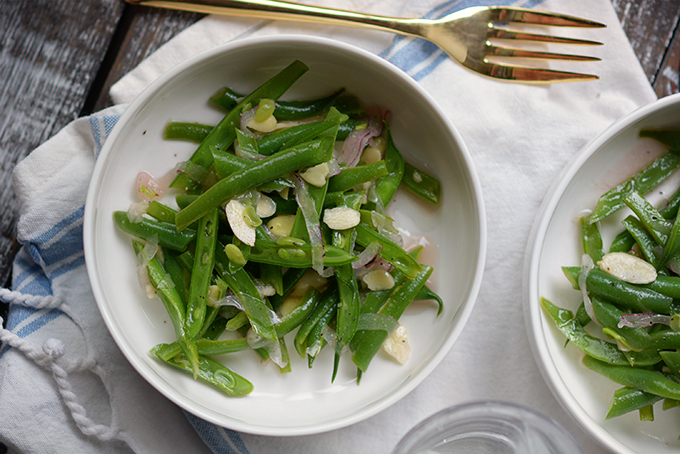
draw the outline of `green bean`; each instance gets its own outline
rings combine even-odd
[[[662,359],[657,352],[650,352],[642,357],[633,357],[629,358],[622,352],[614,344],[592,336],[586,332],[578,322],[571,311],[559,308],[545,298],[541,298],[541,305],[546,312],[550,315],[558,329],[575,345],[587,354],[607,363],[619,365],[632,365],[643,366],[656,364]]]
[[[218,179],[223,179],[238,171],[242,170],[253,164],[253,161],[248,159],[237,156],[229,152],[213,149],[213,163]],[[257,186],[257,189],[264,192],[273,191],[277,191],[286,187],[294,187],[293,183],[285,177],[279,177]],[[186,205],[179,207],[183,209]],[[192,196],[196,198],[199,196]]]
[[[190,194],[179,194],[175,196],[175,200],[179,208],[181,209],[187,206],[191,203],[198,198],[198,195]]]
[[[223,391],[233,397],[239,397],[249,394],[253,389],[253,384],[243,377],[237,374],[221,364],[205,356],[198,357],[198,370],[195,374],[195,376]],[[164,360],[160,358],[165,362],[181,370],[192,372],[190,362],[185,359],[184,355],[180,354],[170,359]],[[156,353],[152,348],[152,353]]]
[[[596,263],[601,260],[604,255],[602,238],[597,224],[588,224],[586,216],[581,219],[581,232],[583,247],[583,251],[590,256],[594,263]]]
[[[289,197],[288,199],[284,199],[279,193],[275,192],[271,192],[267,194],[274,202],[276,206],[276,215],[287,214],[296,214],[298,207],[297,202],[294,197]]]
[[[661,351],[659,353],[664,362],[674,376],[680,378],[680,351]]]
[[[359,295],[358,282],[356,278],[354,270],[351,265],[341,265],[335,267],[335,275],[338,287],[339,295],[339,301],[337,311],[337,321],[336,358],[339,358],[343,348],[351,341],[357,330],[359,313],[361,304]],[[351,243],[352,228],[345,231],[333,231],[333,244],[337,246],[341,246],[343,250],[349,250]],[[332,376],[332,382],[335,377],[337,370],[338,361],[336,360]]]
[[[174,224],[175,218],[176,210],[153,199],[148,205],[146,214],[150,216],[156,220],[167,223]]]
[[[303,358],[306,356],[306,351],[307,339],[313,329],[324,317],[332,309],[337,310],[336,306],[337,306],[339,299],[339,295],[337,287],[331,287],[321,295],[320,301],[309,316],[300,327],[297,332],[294,341],[295,348],[299,355]]]
[[[291,312],[282,316],[280,321],[275,324],[275,328],[279,339],[281,338],[301,325],[310,315],[314,310],[318,303],[320,298],[320,292],[313,287],[310,287],[305,293],[300,302]]]
[[[235,316],[227,322],[226,329],[232,331],[236,331],[240,329],[245,326],[249,326],[249,321],[246,312],[242,311]]]
[[[171,277],[177,291],[184,302],[188,301],[189,294],[188,292],[190,276],[189,275],[178,261],[178,254],[174,251],[168,249],[163,251],[164,253],[164,260],[163,267]]]
[[[338,128],[337,137],[336,139],[339,141],[345,141],[349,135],[360,125],[366,124],[367,120],[363,118],[357,119],[359,118],[351,118],[346,121],[340,124]]]
[[[258,157],[260,154],[255,137],[246,134],[238,128],[235,130],[236,136],[236,143],[241,152],[250,155],[254,155]],[[246,159],[251,160],[247,155]]]
[[[348,120],[348,117],[335,109],[331,109],[324,120],[294,126],[277,131],[260,138],[257,142],[259,152],[264,155],[270,155],[278,151],[283,148],[288,148],[317,138],[327,131],[337,129],[339,125]]]
[[[438,307],[437,316],[441,315],[443,311],[444,307],[444,303],[442,299],[438,294],[433,291],[426,285],[421,290],[415,298],[416,301],[434,300],[438,303]]]
[[[667,179],[680,165],[680,154],[671,151],[664,154],[655,160],[642,170],[629,179],[609,191],[601,197],[589,219],[590,223],[598,222],[624,206],[624,199],[633,192],[641,194],[646,193]]]
[[[627,252],[631,250],[636,242],[636,240],[627,229],[618,234],[612,242],[609,248],[609,252]],[[637,219],[632,216],[629,217],[632,219]]]
[[[360,309],[360,315],[371,314],[378,313],[388,300],[395,288],[399,288],[404,279],[403,275],[394,277],[395,281],[395,287],[385,290],[371,291],[367,294]],[[355,352],[368,330],[358,329],[350,344],[350,350]]]
[[[673,219],[677,216],[680,205],[680,189],[678,189],[668,200],[663,207],[658,212],[667,220]],[[612,252],[628,252],[635,242],[630,233],[624,230],[625,231],[619,233],[612,244],[609,251]],[[629,215],[629,218],[637,219]]]
[[[238,338],[236,339],[221,340],[207,339],[199,339],[197,342],[197,349],[200,356],[214,356],[231,353],[234,353],[250,349],[245,338]],[[151,351],[162,360],[167,361],[182,353],[179,344],[175,342],[170,344],[159,344]]]
[[[282,268],[278,266],[264,263],[260,263],[259,266],[260,274],[260,278],[264,285],[271,285],[274,289],[277,295],[283,295],[283,277]]]
[[[182,122],[177,122],[176,121],[167,123],[164,131],[163,138],[170,140],[186,140],[198,143],[200,144],[210,133],[214,127],[213,125],[209,125],[196,123]]]
[[[236,172],[221,180],[203,193],[192,203],[178,212],[176,216],[177,229],[181,231],[205,214],[235,196],[266,182],[301,168],[318,164],[329,159],[333,148],[333,141],[329,139],[321,139],[278,152],[268,158],[257,161],[247,167]]]
[[[238,103],[220,122],[201,143],[188,161],[192,164],[207,169],[212,164],[213,160],[211,149],[225,150],[233,141],[235,137],[235,129],[238,123],[243,107],[256,102],[263,98],[277,99],[286,92],[291,85],[303,74],[309,69],[301,62],[295,61]],[[191,178],[184,174],[180,174],[170,185],[175,188],[186,188],[192,185]]]
[[[673,129],[653,129],[645,128],[640,131],[639,137],[644,138],[651,138],[657,141],[662,143],[672,149],[676,151],[680,151],[680,131]]]
[[[338,297],[338,302],[334,304],[324,313],[323,313],[318,321],[311,329],[306,340],[307,345],[306,352],[308,360],[308,367],[311,368],[316,357],[326,344],[326,340],[323,336],[333,319],[337,314],[337,309],[339,301]]]
[[[200,338],[208,340],[217,340],[226,329],[226,325],[228,321],[241,311],[232,306],[224,306],[218,308],[218,314],[209,326],[201,332]]]
[[[113,216],[116,225],[123,231],[137,238],[147,241],[155,241],[160,246],[181,252],[185,250],[189,243],[195,239],[196,235],[196,231],[188,228],[182,231],[178,231],[174,225],[167,223],[144,218],[140,222],[136,222],[129,219],[128,213],[124,211],[114,211]]]
[[[200,355],[209,356],[213,356],[237,352],[247,350],[250,348],[247,343],[247,338],[239,338],[237,339],[218,340],[202,339],[197,340],[197,348]]]
[[[659,264],[659,256],[657,252],[658,245],[652,236],[647,230],[639,219],[631,215],[624,219],[622,222],[628,232],[640,249],[646,260],[658,269],[657,265]]]
[[[385,121],[384,125],[386,136],[386,143],[385,156],[386,166],[388,173],[384,176],[380,177],[375,186],[375,192],[383,206],[387,206],[392,199],[402,181],[405,174],[405,162],[400,152],[394,144],[389,126]]]
[[[416,168],[412,165],[405,162],[404,173],[402,180],[402,184],[414,193],[436,205],[438,205],[441,197],[441,186],[439,180],[429,174],[421,169]]]
[[[663,216],[645,199],[637,193],[633,192],[624,198],[624,202],[638,217],[648,231],[658,244],[662,245],[666,243],[672,224],[663,218]]]
[[[582,327],[586,326],[592,321],[586,310],[585,305],[582,301],[577,310],[575,318]]]
[[[641,287],[647,288],[666,296],[677,299],[680,299],[680,277],[674,276],[657,275],[656,280],[648,284],[642,284]],[[668,313],[673,313],[673,305]]]
[[[357,234],[356,239],[356,243],[366,248],[370,243],[377,242],[381,247],[379,254],[382,258],[388,261],[409,278],[414,278],[422,271],[423,267],[412,257],[400,247],[383,235],[373,230],[363,222],[354,227]]]
[[[308,267],[289,267],[282,277],[283,284],[281,293],[269,297],[269,301],[274,311],[277,311],[285,299],[288,295],[307,272]],[[279,267],[276,263],[272,265]],[[258,246],[257,242],[255,246]],[[261,246],[262,242],[259,243]]]
[[[354,269],[351,265],[335,266],[335,275],[339,293],[339,298],[336,323],[337,327],[336,332],[335,359],[331,381],[335,380],[339,364],[340,356],[344,347],[349,344],[357,333],[361,308],[361,301],[358,284]],[[348,252],[352,246],[352,240],[356,235],[355,228],[338,231],[332,231],[331,236],[333,245]],[[355,210],[360,208],[363,198],[357,194],[350,194],[343,197],[342,205]]]
[[[628,283],[606,273],[598,268],[590,270],[586,279],[586,285],[589,293],[605,298],[612,302],[622,306],[628,307],[638,312],[654,312],[668,314],[673,300],[672,298],[645,287],[638,285]],[[580,271],[580,267],[562,267],[563,271],[572,283],[574,289],[580,290],[578,283],[578,278]]]
[[[258,263],[266,263],[283,266],[297,268],[308,268],[312,267],[312,246],[308,243],[294,246],[280,245],[274,242],[260,241],[256,241],[256,245],[251,248],[250,261]],[[356,256],[331,245],[325,245],[323,261],[324,266],[338,266],[348,264],[358,260]]]
[[[228,259],[224,253],[224,249],[220,244],[215,251],[215,268],[239,299],[249,320],[254,332],[265,339],[274,341],[278,339],[272,318],[273,312],[270,308],[268,308],[248,273],[242,268],[233,273],[230,272],[228,266]]]
[[[304,119],[318,115],[331,106],[336,99],[341,95],[344,89],[340,89],[328,96],[319,99],[299,101],[277,101],[274,114],[278,121],[292,121]],[[243,95],[237,93],[228,87],[224,87],[214,94],[210,99],[212,102],[225,109],[230,110],[234,108]]]
[[[215,256],[215,250],[217,242],[217,230],[218,214],[216,209],[201,218],[199,222],[194,259],[189,290],[189,296],[185,320],[185,329],[189,338],[196,339],[205,321],[208,293],[214,266]]]
[[[397,320],[400,318],[406,308],[413,300],[432,273],[432,268],[423,264],[422,269],[415,278],[406,280],[397,288],[393,291],[388,300],[378,313],[381,315],[389,316]],[[390,334],[384,331],[379,330],[375,330],[366,333],[354,352],[352,356],[352,360],[362,372],[366,372],[369,365],[373,358]]]
[[[680,399],[680,385],[661,374],[655,371],[627,366],[617,366],[608,364],[586,355],[582,360],[585,366],[619,384],[663,397],[673,399]]]
[[[223,108],[228,111],[232,110],[239,102],[244,96],[244,95],[238,93],[228,87],[223,87],[214,94],[209,98],[211,102]]]
[[[680,248],[680,216],[676,216],[668,236],[667,240],[664,244],[663,251],[659,260],[659,262],[656,266],[657,270],[665,266],[673,256],[675,256]]]
[[[605,418],[607,420],[649,406],[662,399],[662,397],[633,388],[625,387],[615,391]]]
[[[680,331],[672,331],[672,330],[650,333],[644,328],[623,327],[619,328],[618,323],[626,313],[614,305],[594,296],[591,300],[595,316],[603,328],[603,332],[621,342],[629,349],[636,351],[668,349],[676,349],[680,348]]]
[[[226,306],[224,312],[220,305],[214,305],[224,298],[228,290],[227,283],[217,275],[213,273],[212,280],[213,283],[208,291],[209,298],[204,323],[196,339],[201,339],[208,338],[208,334],[209,330],[218,329],[221,325],[221,323],[215,324],[216,321],[225,317],[227,312],[227,308],[229,308],[228,312],[232,313],[231,317],[233,317],[237,312],[233,306]],[[217,292],[215,292],[214,287],[217,287]],[[224,326],[226,329],[226,320]]]
[[[385,159],[371,164],[344,169],[338,174],[330,178],[328,184],[328,192],[344,192],[349,190],[364,183],[369,182],[388,175],[388,168]]]
[[[185,330],[184,318],[186,309],[183,301],[169,275],[165,270],[159,260],[154,256],[146,266],[149,279],[166,309],[173,325],[176,337],[183,353],[189,359],[195,377],[198,372],[198,354],[195,344]],[[137,255],[143,250],[143,245],[137,241],[133,241],[133,247]]]

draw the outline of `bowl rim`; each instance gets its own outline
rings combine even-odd
[[[293,34],[281,34],[247,38],[221,44],[183,61],[150,83],[127,107],[111,131],[96,160],[87,194],[83,223],[83,236],[86,267],[93,294],[102,318],[118,347],[131,365],[154,389],[185,410],[216,425],[251,434],[281,436],[292,436],[318,434],[349,426],[373,416],[389,407],[408,394],[432,372],[449,352],[468,320],[478,297],[485,265],[487,242],[487,227],[481,185],[470,154],[459,132],[431,95],[413,79],[393,64],[368,51],[352,45],[327,38]],[[187,408],[185,402],[155,385],[155,378],[148,374],[115,331],[111,329],[112,320],[99,303],[105,299],[101,285],[95,278],[97,274],[94,255],[94,226],[97,209],[94,203],[99,192],[97,182],[101,179],[108,156],[130,117],[154,95],[158,89],[187,69],[223,54],[253,46],[265,45],[274,41],[278,44],[310,44],[330,48],[358,56],[395,74],[429,104],[443,123],[459,148],[461,161],[470,186],[471,208],[475,210],[475,222],[479,226],[476,263],[472,264],[474,270],[467,297],[458,309],[459,321],[453,328],[441,349],[433,355],[426,365],[414,373],[415,379],[410,380],[395,393],[357,413],[329,422],[296,428],[288,427],[273,429],[269,427],[256,426],[232,419],[228,425],[194,408]]]
[[[545,381],[548,385],[553,395],[567,413],[587,432],[603,446],[611,450],[624,453],[634,453],[605,430],[601,424],[588,415],[571,393],[562,379],[548,349],[542,326],[543,314],[540,308],[539,299],[538,276],[541,251],[555,210],[572,180],[586,162],[607,143],[638,122],[670,106],[680,103],[680,94],[674,94],[649,103],[638,108],[612,123],[597,136],[585,145],[563,169],[556,179],[544,198],[532,227],[524,260],[523,281],[523,300],[525,325],[535,361]]]

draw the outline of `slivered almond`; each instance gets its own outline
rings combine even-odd
[[[626,282],[637,284],[644,284],[653,282],[657,278],[657,273],[653,265],[640,258],[630,254],[622,252],[615,252],[607,254],[597,263],[600,269],[605,272]]]
[[[236,237],[244,243],[250,246],[254,246],[256,238],[255,228],[247,223],[244,217],[245,205],[235,199],[231,199],[225,207],[225,213],[230,226]]]

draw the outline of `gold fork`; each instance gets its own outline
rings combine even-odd
[[[597,22],[566,15],[513,7],[475,7],[467,8],[438,19],[396,18],[275,0],[125,0],[132,4],[205,13],[258,18],[290,20],[368,28],[424,38],[436,44],[458,63],[475,72],[495,79],[528,83],[544,83],[591,80],[598,79],[595,75],[577,73],[513,64],[512,60],[543,60],[596,61],[601,59],[594,57],[562,54],[540,51],[509,45],[512,41],[523,43],[551,43],[581,45],[601,45],[599,42],[531,33],[510,26],[511,23],[538,26],[593,28],[606,26]]]

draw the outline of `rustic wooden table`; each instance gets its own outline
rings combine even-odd
[[[0,205],[4,208],[0,220],[0,284],[9,285],[12,261],[20,246],[16,239],[17,203],[11,182],[11,173],[16,163],[74,119],[109,106],[108,88],[123,75],[174,35],[202,17],[198,14],[151,9],[129,5],[120,0],[59,0],[14,0],[0,2]],[[667,0],[611,0],[649,80],[660,98],[678,91],[678,75],[680,63],[680,34],[676,33],[680,19],[680,2]],[[0,316],[4,317],[6,308],[0,305]]]

